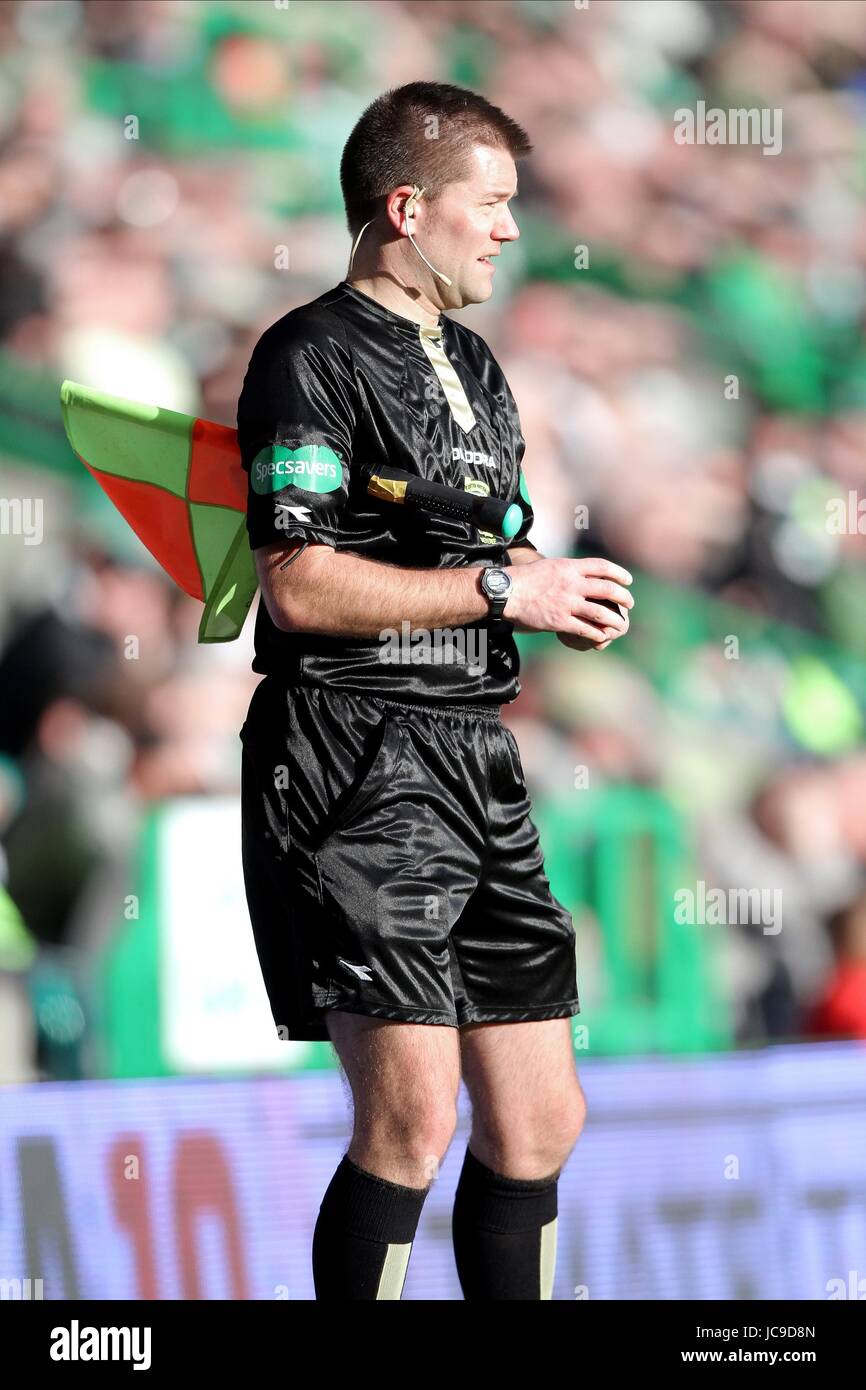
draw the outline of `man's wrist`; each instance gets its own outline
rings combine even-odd
[[[482,593],[487,600],[490,621],[501,621],[503,617],[503,612],[513,588],[513,580],[507,569],[497,566],[490,566],[482,569],[479,581]]]
[[[507,548],[505,553],[509,564],[515,567],[534,562],[545,558],[531,543],[527,542]]]

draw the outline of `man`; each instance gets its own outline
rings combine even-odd
[[[456,1195],[452,1230],[458,1273],[466,1299],[550,1299],[555,1256],[558,1175],[580,1132],[586,1107],[574,1064],[570,1017],[579,1012],[573,923],[549,888],[515,741],[499,714],[520,692],[514,630],[556,632],[567,646],[599,650],[627,630],[631,575],[605,560],[545,559],[527,539],[534,515],[521,467],[524,445],[512,392],[483,340],[442,313],[490,298],[498,255],[519,233],[508,205],[516,190],[516,160],[531,148],[521,127],[478,95],[438,83],[412,83],[373,101],[345,146],[340,174],[353,246],[347,281],[269,327],[253,352],[238,409],[239,443],[250,477],[248,527],[261,585],[254,669],[264,673],[243,728],[243,867],[253,930],[273,1013],[283,1038],[332,1040],[353,1094],[354,1135],[322,1202],[312,1246],[316,1299],[399,1299],[423,1201],[454,1133],[461,1073],[473,1104],[472,1129]],[[464,518],[415,509],[374,479],[388,466],[440,485],[518,505],[522,520],[510,543]]]

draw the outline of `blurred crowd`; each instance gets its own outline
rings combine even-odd
[[[6,440],[28,429],[13,367],[58,385],[66,378],[231,425],[252,345],[271,322],[345,278],[349,245],[338,192],[339,150],[362,106],[384,88],[423,77],[474,85],[528,129],[535,146],[513,207],[522,237],[502,255],[493,300],[458,316],[490,341],[520,406],[537,547],[548,555],[606,553],[636,574],[633,633],[601,656],[525,643],[521,698],[509,712],[537,799],[575,796],[570,769],[586,765],[593,790],[630,783],[653,789],[682,815],[696,876],[723,887],[781,887],[786,925],[775,937],[748,923],[721,933],[714,958],[737,1040],[866,1034],[866,757],[863,751],[866,567],[866,401],[866,219],[861,154],[866,126],[866,5],[860,0],[675,0],[393,0],[185,3],[174,0],[26,0],[0,9],[0,416]],[[197,646],[198,607],[162,575],[82,470],[45,468],[8,443],[0,456],[0,497],[45,499],[42,544],[0,537],[0,1019],[36,1018],[13,1073],[58,1074],[50,1043],[86,1039],[88,973],[119,923],[130,863],[147,807],[168,797],[237,792],[240,730],[252,690],[252,619],[236,644]],[[675,140],[676,112],[702,101],[710,108],[765,108],[782,113],[782,149]]]

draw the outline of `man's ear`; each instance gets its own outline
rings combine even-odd
[[[411,231],[413,216],[418,198],[423,191],[413,184],[407,195],[400,189],[396,189],[389,197],[386,204],[386,214],[399,231],[404,231],[404,218],[407,229]],[[405,198],[401,206],[400,198]]]
[[[404,213],[407,221],[413,221],[415,209],[417,203],[423,195],[425,190],[419,187],[416,183],[413,187],[412,192],[404,207]]]

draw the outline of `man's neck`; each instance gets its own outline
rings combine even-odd
[[[393,312],[425,327],[439,327],[440,309],[432,304],[424,292],[412,286],[405,285],[389,272],[382,271],[358,276],[347,276],[347,283]]]

